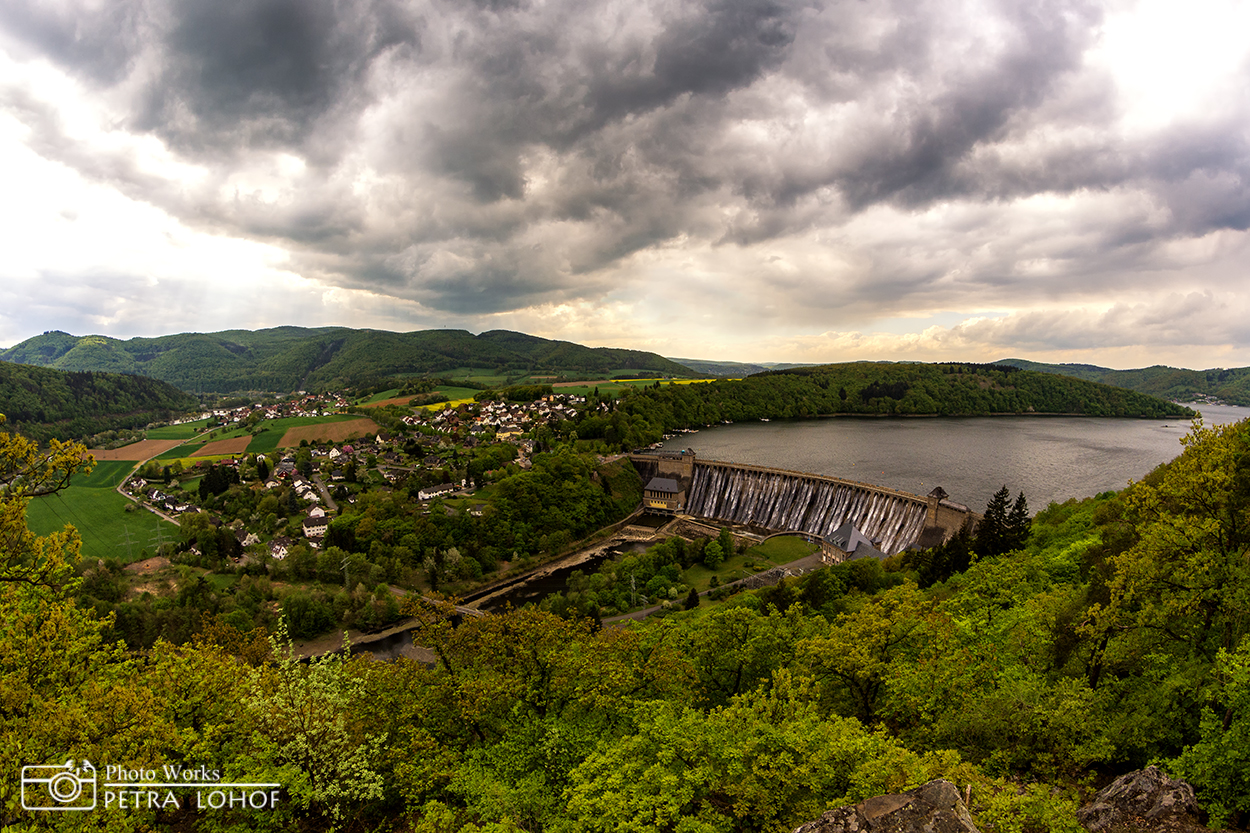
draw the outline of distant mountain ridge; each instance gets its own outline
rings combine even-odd
[[[169,384],[152,378],[111,373],[65,371],[11,363],[0,363],[0,412],[6,416],[5,430],[18,432],[38,441],[77,439],[113,430],[143,427],[198,408],[198,400]]]
[[[1020,359],[1007,358],[994,363],[1023,369],[1073,377],[1115,386],[1166,399],[1180,401],[1192,401],[1211,397],[1233,405],[1250,406],[1250,368],[1191,370],[1157,365],[1141,369],[1118,370],[1086,364],[1049,364]]]
[[[462,367],[479,367],[517,373],[556,370],[601,374],[623,369],[675,376],[696,376],[690,369],[649,352],[608,348],[594,348],[502,330],[474,335],[464,330],[429,330],[403,333],[335,327],[305,328],[287,326],[256,331],[231,330],[214,333],[189,333],[123,340],[96,335],[79,337],[62,332],[46,332],[0,352],[0,361],[77,371],[103,371],[150,376],[190,392],[282,391],[336,387],[401,375],[437,374]]]
[[[774,362],[756,363],[750,363],[669,357],[670,360],[693,370],[702,375],[722,377],[741,377],[769,371],[806,367],[820,366],[819,363],[778,363]]]

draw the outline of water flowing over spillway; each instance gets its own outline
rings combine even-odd
[[[918,539],[925,525],[926,506],[921,498],[819,476],[755,468],[695,462],[686,511],[693,515],[781,531],[800,531],[826,537],[849,520],[884,553],[891,554],[904,550]]]

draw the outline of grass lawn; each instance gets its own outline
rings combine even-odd
[[[709,589],[712,575],[718,576],[722,585],[744,578],[760,570],[746,569],[747,558],[742,555],[736,555],[723,562],[717,570],[713,571],[701,563],[693,565],[682,572],[682,582],[703,592]]]
[[[809,543],[798,536],[785,536],[771,539],[748,549],[747,553],[748,557],[754,556],[757,561],[766,560],[775,565],[782,565],[799,559],[818,551],[818,545]]]
[[[222,574],[205,571],[203,575],[216,591],[220,592],[232,586],[238,582],[239,577],[234,574]]]
[[[710,580],[714,574],[718,576],[722,585],[738,580],[770,568],[795,561],[817,551],[818,545],[808,543],[799,537],[786,536],[770,540],[750,548],[743,554],[736,554],[725,560],[715,572],[700,564],[695,564],[683,571],[682,579],[685,584],[695,587],[701,592],[710,589]]]

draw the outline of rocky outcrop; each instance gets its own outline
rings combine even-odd
[[[1077,812],[1078,821],[1088,830],[1097,833],[1104,831],[1182,831],[1189,833],[1208,830],[1200,821],[1200,811],[1192,788],[1187,782],[1170,778],[1154,765],[1120,777],[1107,787],[1095,794],[1092,800]]]
[[[979,833],[954,784],[946,780],[934,780],[912,790],[899,794],[874,797],[856,805],[838,808],[827,812],[817,820],[798,827],[794,833]]]

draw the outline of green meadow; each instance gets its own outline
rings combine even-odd
[[[474,395],[480,392],[476,389],[472,388],[448,386],[437,386],[435,390],[448,396],[449,400],[473,399]]]
[[[75,527],[82,539],[82,554],[84,558],[96,559],[110,557],[127,562],[139,559],[145,551],[149,555],[154,554],[159,535],[164,542],[175,539],[180,534],[177,527],[146,510],[124,511],[132,502],[114,490],[134,467],[134,463],[123,461],[99,462],[89,475],[75,477],[70,487],[54,495],[32,500],[28,505],[27,522],[35,534],[44,535],[60,530],[69,523]]]
[[[392,388],[382,392],[376,393],[357,404],[370,404],[378,402],[382,402],[398,396],[400,388]]]
[[[207,419],[194,422],[177,425],[172,425],[149,429],[146,433],[148,439],[157,440],[189,439],[207,429]]]

